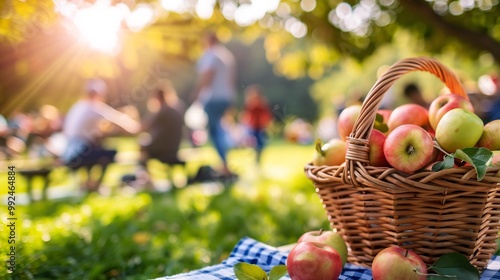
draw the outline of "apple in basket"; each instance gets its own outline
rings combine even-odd
[[[372,129],[369,139],[369,163],[371,166],[382,167],[388,167],[390,166],[384,154],[384,146],[386,139],[386,135],[378,130]]]
[[[343,269],[342,262],[340,255],[335,249],[323,243],[317,242],[304,241],[298,243],[291,249],[287,258],[286,264],[289,276],[293,280],[333,280],[338,279]]]
[[[482,147],[488,148],[490,150],[500,150],[500,120],[494,120],[489,122],[484,126],[484,128],[481,137],[477,143],[477,146]]]
[[[342,164],[345,160],[346,152],[346,142],[337,138],[334,138],[324,144],[318,139],[315,146],[316,150],[312,163],[317,166],[327,165],[332,166],[338,165]]]
[[[434,99],[431,103],[428,110],[428,116],[431,127],[435,130],[440,120],[444,115],[444,114],[453,109],[458,108],[462,108],[473,113],[475,111],[471,102],[465,98],[459,95],[455,94],[442,94]]]
[[[461,149],[475,146],[483,134],[484,125],[482,120],[474,113],[461,108],[456,108],[447,112],[441,119],[436,128],[435,135],[436,140],[441,147],[446,151],[453,154],[457,149]]]
[[[420,105],[416,104],[406,104],[399,106],[394,109],[389,117],[387,124],[390,132],[394,130],[395,128],[404,124],[411,124],[419,126],[427,129],[429,126],[428,114],[428,110],[424,107]]]
[[[317,242],[326,244],[335,249],[340,254],[342,261],[342,267],[347,261],[348,251],[347,246],[341,234],[337,232],[331,230],[325,231],[321,230],[311,231],[304,233],[298,240],[298,242]]]
[[[384,154],[389,164],[397,170],[410,174],[424,167],[433,160],[435,156],[433,139],[426,130],[419,126],[411,124],[404,124],[394,129],[387,137],[384,146]]]
[[[338,132],[340,139],[344,140],[345,141],[347,136],[352,132],[355,123],[360,114],[362,106],[357,104],[349,106],[343,110],[341,112],[338,117],[337,122],[337,126]]]
[[[490,164],[493,166],[500,166],[500,150],[494,150],[496,151],[492,151],[493,155],[492,159]]]
[[[427,277],[427,268],[421,257],[414,252],[397,246],[393,246],[384,249],[376,255],[372,263],[372,274],[373,280],[425,280]]]

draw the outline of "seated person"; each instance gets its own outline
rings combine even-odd
[[[405,86],[403,93],[404,95],[409,101],[411,103],[417,104],[423,106],[424,108],[428,108],[429,104],[425,99],[420,89],[416,84],[410,83]]]
[[[88,191],[97,191],[105,173],[107,165],[114,160],[116,150],[108,150],[102,147],[102,141],[105,137],[105,132],[102,128],[105,122],[110,122],[122,128],[129,133],[138,133],[140,126],[138,123],[127,115],[122,113],[106,104],[104,101],[107,91],[107,87],[104,81],[97,79],[88,81],[86,88],[87,93],[85,98],[81,99],[72,106],[67,114],[63,124],[63,133],[66,138],[67,146],[61,157],[62,163],[74,170],[84,167],[88,170],[87,184]],[[102,170],[96,181],[91,181],[91,169],[96,165],[100,165]]]
[[[143,118],[142,131],[146,133],[148,137],[141,145],[141,164],[145,165],[147,160],[154,158],[166,163],[177,163],[181,162],[178,158],[178,152],[183,134],[185,106],[183,102],[179,99],[175,90],[169,82],[162,82],[158,90],[153,95],[148,105],[149,113]]]

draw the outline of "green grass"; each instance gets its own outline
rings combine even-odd
[[[241,177],[232,187],[223,188],[219,186],[198,184],[166,193],[130,193],[116,187],[119,177],[130,170],[114,165],[104,183],[115,187],[113,195],[107,196],[93,194],[86,197],[76,197],[56,201],[38,202],[25,206],[17,206],[16,279],[147,279],[180,273],[218,263],[226,258],[239,239],[248,236],[274,246],[279,246],[295,242],[302,233],[308,230],[328,227],[327,217],[312,184],[303,173],[303,166],[312,157],[312,147],[280,143],[273,143],[265,152],[260,168],[255,167],[252,149],[238,149],[231,152],[229,159],[230,165]],[[211,148],[203,148],[191,153],[192,161],[188,167],[190,173],[195,172],[200,164],[217,164],[215,153]],[[8,228],[0,227],[0,255],[5,256],[8,252],[7,240]],[[156,180],[165,175],[158,163],[152,162]],[[6,276],[6,265],[1,265],[0,276]],[[7,221],[6,211],[0,211],[1,221]],[[122,148],[133,146],[124,139]],[[19,192],[23,189],[19,181]]]

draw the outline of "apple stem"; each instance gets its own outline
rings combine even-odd
[[[442,148],[440,146],[437,142],[438,141],[434,140],[434,147],[436,148],[445,154],[445,155],[450,156],[451,156],[451,154],[447,152]]]
[[[320,236],[323,232],[323,228],[321,228],[319,232],[319,234]]]
[[[317,140],[316,138],[315,148],[318,153],[322,156],[325,156],[326,153],[325,152],[322,148],[323,142],[322,144],[322,140],[318,138]]]
[[[417,270],[419,269],[416,269],[412,270],[418,274],[418,275],[427,276],[435,276],[449,278],[457,278],[457,276],[455,275],[445,275],[433,273],[422,273]]]
[[[407,152],[406,150],[407,154],[411,154],[415,153],[415,148],[414,147],[410,145],[410,146],[407,147]]]

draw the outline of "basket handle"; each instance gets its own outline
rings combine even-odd
[[[343,182],[349,184],[359,185],[355,176],[349,176],[349,174],[354,174],[355,166],[363,166],[368,164],[368,140],[372,130],[378,108],[384,95],[396,81],[398,79],[405,74],[415,71],[423,71],[431,73],[440,79],[449,89],[453,93],[469,99],[457,76],[448,68],[436,60],[428,57],[417,57],[415,58],[407,58],[399,61],[392,65],[376,82],[370,90],[363,102],[360,114],[354,125],[353,129],[347,140],[347,145],[346,162],[342,178]]]

